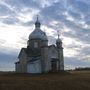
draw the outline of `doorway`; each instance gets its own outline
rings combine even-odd
[[[51,64],[51,70],[52,72],[56,72],[57,70],[57,59],[52,59]]]

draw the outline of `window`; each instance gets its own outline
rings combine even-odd
[[[36,42],[34,42],[34,48],[38,48],[38,43]]]

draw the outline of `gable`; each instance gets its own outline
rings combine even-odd
[[[20,58],[24,55],[26,54],[26,48],[22,48],[18,56],[18,58]]]
[[[55,45],[53,45],[49,47],[49,56],[52,58],[56,58],[58,53],[57,54],[57,49]]]
[[[55,45],[51,45],[50,47],[49,45],[49,50],[53,52],[57,52],[57,49]]]

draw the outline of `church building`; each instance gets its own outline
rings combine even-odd
[[[56,45],[52,44],[54,45],[48,45],[48,38],[45,32],[40,29],[41,24],[40,23],[37,16],[37,19],[35,23],[35,28],[33,32],[29,35],[29,38],[27,42],[27,46],[26,48],[22,48],[20,52],[18,57],[18,61],[15,64],[15,69],[17,73],[45,73],[52,72],[63,71],[64,69],[64,65],[63,52],[62,41],[59,37],[59,34],[57,39],[56,41]]]

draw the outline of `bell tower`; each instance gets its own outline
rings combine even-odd
[[[60,38],[59,31],[58,33],[58,39],[56,41],[57,50],[58,56],[58,68],[59,72],[60,70],[64,70],[64,62],[63,53],[62,40]]]

